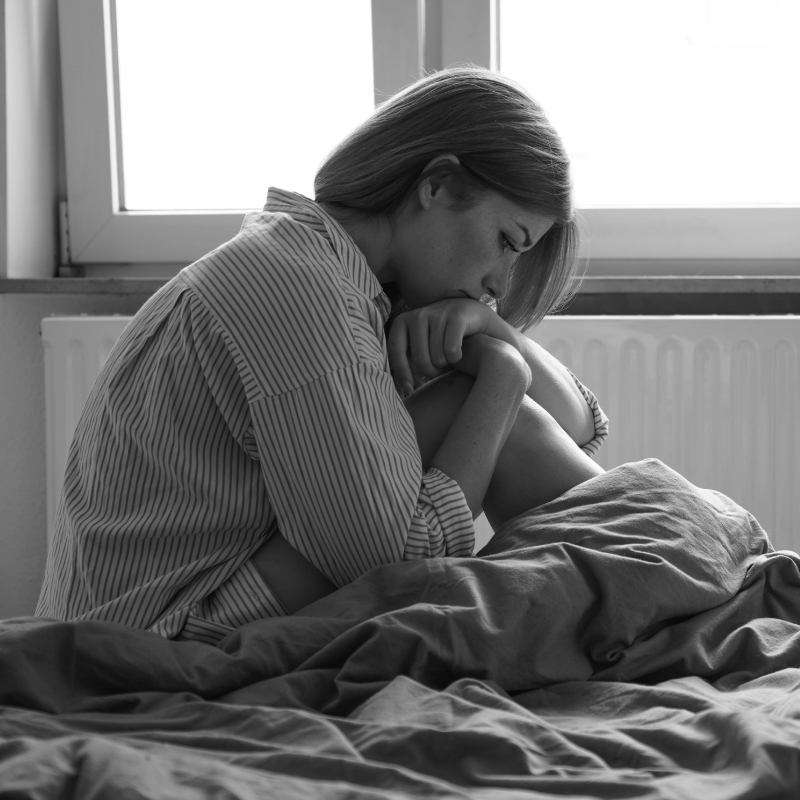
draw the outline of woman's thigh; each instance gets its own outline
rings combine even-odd
[[[521,405],[513,428],[499,457],[482,507],[495,530],[507,520],[558,497],[569,489],[603,472],[602,468],[576,445],[546,410],[526,396]],[[473,378],[462,373],[452,372],[430,381],[406,399],[406,406],[413,420],[423,463],[423,469],[427,469],[473,385]]]

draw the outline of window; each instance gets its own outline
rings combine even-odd
[[[753,2],[686,0],[641,3],[634,0],[561,0],[557,3],[503,0],[500,36],[503,72],[524,84],[540,99],[571,152],[577,203],[585,207],[707,207],[800,205],[800,149],[796,140],[800,122],[800,105],[790,101],[800,69],[800,42],[794,32],[800,24],[800,3],[772,0]],[[533,31],[568,30],[570,43],[566,51],[561,37],[540,36],[531,47]]]
[[[217,139],[220,130],[207,123],[202,135],[192,135],[206,115],[226,119],[230,125],[269,126],[258,106],[268,107],[276,84],[293,105],[295,122],[311,106],[322,116],[307,164],[319,159],[340,127],[349,127],[370,110],[371,100],[364,91],[374,84],[369,69],[352,84],[353,75],[370,60],[370,14],[376,2],[347,0],[334,4],[324,0],[200,2],[180,0],[59,0],[59,10],[71,259],[79,264],[187,264],[238,232],[244,209],[262,207],[269,182],[279,182],[290,157],[268,163],[243,148],[257,148],[258,130],[236,139]],[[371,22],[382,24],[381,35],[398,33],[406,48],[381,48],[393,58],[376,73],[383,83],[390,82],[392,91],[413,79],[417,68],[416,0],[384,0]],[[243,161],[251,164],[251,183],[228,181],[213,206],[241,206],[236,210],[206,210],[212,204],[197,177],[211,173],[240,172]],[[323,37],[277,38],[264,29],[267,10],[297,35],[299,18],[313,18]],[[343,74],[348,80],[348,92],[336,102],[346,111],[336,119],[326,118],[324,93]],[[182,137],[213,150],[215,159],[192,164],[199,156],[188,147],[176,154],[175,143]],[[261,104],[253,68],[259,56],[271,66],[269,78],[261,80]],[[170,170],[172,174],[161,195],[153,191],[152,171]],[[233,39],[251,52],[224,57],[220,46]],[[314,74],[282,60],[293,50],[297,59],[314,64]],[[170,127],[153,156],[146,145],[159,140],[158,127]],[[152,73],[162,69],[162,86],[147,86]],[[272,132],[272,143],[280,148],[282,132]],[[300,130],[293,131],[292,141],[303,146]],[[259,171],[277,169],[274,181]],[[265,180],[260,194],[252,187],[261,180]],[[283,91],[291,84],[297,94]]]
[[[117,103],[119,125],[120,207],[125,210],[171,210],[250,209],[263,207],[267,185],[285,186],[312,197],[315,168],[338,141],[372,112],[374,105],[370,0],[295,0],[290,3],[259,0],[226,0],[221,14],[219,0],[115,0],[116,64],[119,92]]]
[[[292,0],[59,0],[71,251],[73,262],[91,265],[185,265],[236,233],[246,209],[261,207],[269,183],[311,193],[311,174],[326,151],[379,101],[429,69],[469,61],[495,67],[527,86],[544,106],[572,153],[577,197],[588,236],[583,254],[592,258],[593,274],[620,274],[618,266],[676,274],[797,273],[800,256],[800,156],[792,135],[799,121],[791,81],[798,68],[798,0],[558,0]],[[269,114],[278,106],[293,109],[288,124],[271,125]],[[238,47],[224,59],[216,43],[233,42]]]
[[[501,0],[499,40],[501,71],[526,86],[543,105],[571,154],[577,204],[584,209],[595,258],[797,258],[800,254],[800,148],[797,143],[800,107],[791,100],[800,66],[800,3],[792,0],[561,0],[557,3]]]

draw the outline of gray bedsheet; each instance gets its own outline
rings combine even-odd
[[[479,557],[384,566],[290,618],[266,620],[243,627],[216,647],[174,642],[112,624],[19,619],[0,624],[0,797],[254,797],[307,798],[474,797],[755,798],[800,797],[800,556],[774,550],[754,517],[720,494],[696,488],[657,460],[618,467],[503,527]]]

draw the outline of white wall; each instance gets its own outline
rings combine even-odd
[[[51,314],[134,314],[146,299],[144,295],[44,295],[0,294],[0,619],[33,614],[42,580],[46,553],[46,519],[44,373],[43,352],[39,334],[40,319]]]
[[[22,277],[45,278],[54,276],[59,259],[58,201],[64,193],[64,173],[61,152],[59,43],[56,0],[0,0],[0,77],[0,219],[0,277]]]
[[[56,0],[0,0],[0,277],[48,277],[54,275],[58,261],[57,208],[64,186],[59,133],[60,104]],[[47,314],[89,311],[128,311],[142,303],[140,298],[0,294],[0,619],[33,613],[44,568],[46,534],[44,436],[43,355],[39,337],[39,320]]]

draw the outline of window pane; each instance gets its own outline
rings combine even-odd
[[[313,177],[321,160],[340,139],[371,112],[374,106],[370,0],[122,0],[116,0],[118,65],[125,209],[230,209],[261,208],[270,184],[313,196]]]
[[[573,160],[576,199],[580,206],[714,206],[800,203],[800,111],[797,84],[800,73],[800,1],[786,0],[500,0],[500,52],[502,72],[522,83],[541,104],[564,140]]]

